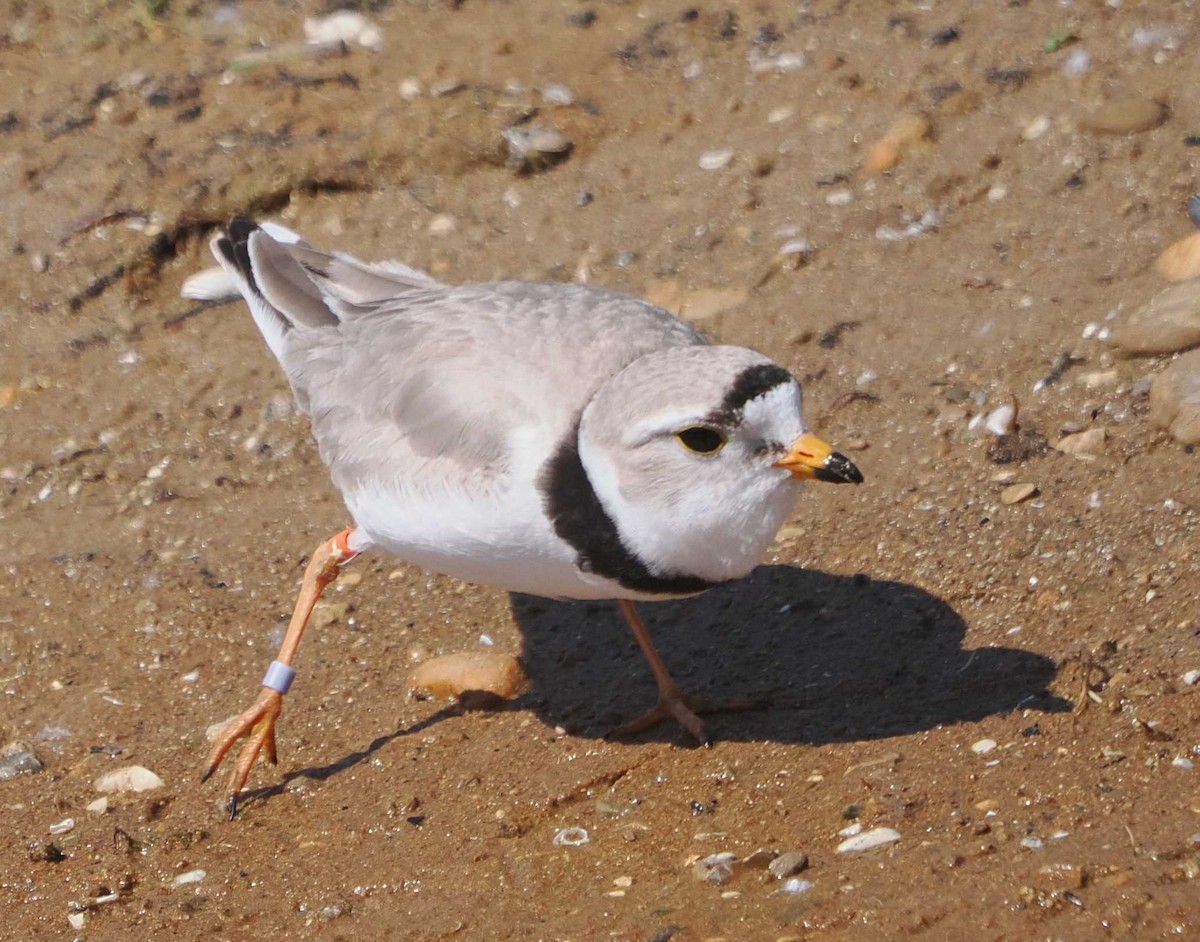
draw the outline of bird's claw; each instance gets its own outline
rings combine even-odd
[[[711,748],[713,741],[699,715],[720,712],[734,712],[761,709],[766,704],[757,700],[709,701],[699,697],[687,694],[677,688],[660,689],[658,700],[654,707],[642,715],[613,729],[608,738],[619,738],[637,734],[664,722],[673,721],[682,726],[702,747]]]
[[[200,781],[205,781],[214,773],[234,744],[244,737],[248,737],[240,752],[230,778],[227,804],[230,820],[236,816],[240,794],[260,753],[264,751],[267,759],[274,765],[277,761],[275,725],[281,712],[283,695],[275,690],[263,688],[254,704],[229,722],[216,739]]]

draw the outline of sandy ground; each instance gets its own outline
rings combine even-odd
[[[1145,382],[1166,360],[1120,358],[1085,327],[1123,316],[1162,287],[1154,256],[1191,230],[1184,203],[1196,185],[1200,107],[1195,10],[1181,2],[966,3],[404,2],[363,4],[383,32],[383,50],[228,68],[239,56],[296,42],[319,4],[173,2],[156,18],[137,3],[3,0],[0,43],[0,467],[0,743],[27,741],[46,769],[0,782],[0,938],[280,939],[1156,939],[1200,936],[1200,686],[1183,678],[1200,667],[1197,458],[1146,421]],[[221,816],[222,782],[199,783],[207,726],[244,707],[273,654],[309,552],[350,522],[244,306],[199,307],[178,297],[183,278],[208,265],[207,234],[236,212],[279,219],[330,247],[409,262],[450,281],[573,278],[686,302],[712,337],[761,348],[801,376],[817,429],[861,465],[866,486],[810,489],[759,572],[739,585],[648,611],[654,633],[679,679],[708,696],[768,695],[770,710],[713,718],[714,749],[695,749],[673,728],[614,743],[603,733],[651,703],[654,684],[612,608],[510,597],[375,557],[356,562],[305,642],[280,729],[280,765],[256,768],[251,799],[233,824]],[[523,659],[533,686],[508,709],[483,713],[409,696],[407,679],[418,657],[478,648],[482,634]],[[503,131],[521,121],[555,127],[575,145],[562,164],[528,174],[506,164]],[[135,763],[166,783],[89,812],[99,775]],[[1094,107],[1167,106],[1141,130],[1089,126]],[[1020,439],[1001,442],[969,420],[1015,398]],[[805,885],[774,879],[757,850],[806,853]],[[900,840],[867,852],[837,852],[846,828],[894,828]],[[1107,432],[1099,453],[1069,456],[1043,444],[1091,427]],[[891,169],[872,174],[876,143],[906,119]],[[885,237],[933,210],[938,224],[902,240]],[[1000,499],[1012,483],[1039,489],[1018,504]],[[723,852],[738,860],[724,871],[693,862]],[[587,844],[555,844],[564,828],[585,828]]]

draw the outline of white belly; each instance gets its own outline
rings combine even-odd
[[[485,500],[449,490],[438,499],[378,489],[365,489],[343,495],[359,530],[371,543],[405,561],[467,581],[540,596],[577,599],[658,598],[631,593],[612,580],[579,570],[574,550],[554,533],[534,488],[512,488]]]

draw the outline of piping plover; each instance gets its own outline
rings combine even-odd
[[[648,661],[660,689],[657,706],[619,731],[634,732],[670,717],[707,745],[701,702],[679,690],[655,650],[633,603],[692,595],[750,573],[792,509],[802,479],[859,483],[863,477],[854,464],[805,429],[798,381],[770,359],[747,348],[710,345],[690,324],[643,300],[596,287],[518,282],[448,286],[398,263],[367,264],[347,255],[322,253],[285,228],[237,219],[211,246],[225,273],[203,287],[209,297],[228,281],[241,294],[308,416],[321,454],[355,524],[321,545],[311,556],[285,639],[254,704],[230,722],[214,744],[203,778],[210,776],[236,741],[246,738],[231,776],[227,801],[231,816],[260,751],[276,760],[275,726],[295,671],[291,665],[313,606],[344,564],[363,551],[378,550],[461,579],[543,596],[617,601]]]

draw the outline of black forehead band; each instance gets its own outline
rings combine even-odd
[[[739,420],[741,412],[748,402],[759,397],[780,385],[792,382],[793,378],[789,372],[776,364],[758,364],[747,368],[740,373],[723,399],[720,407],[712,414],[711,419],[719,424]]]

